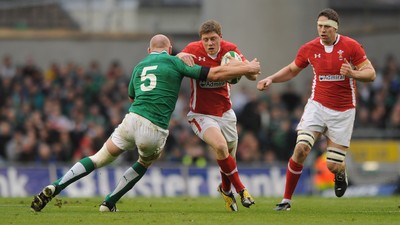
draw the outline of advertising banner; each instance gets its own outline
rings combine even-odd
[[[159,167],[155,166],[150,168],[142,179],[136,184],[132,190],[127,193],[127,196],[179,196],[183,195],[190,196],[214,196],[218,195],[217,188],[220,182],[220,173],[218,167],[197,168],[187,167]],[[7,167],[0,168],[0,197],[21,197],[34,195],[40,192],[43,187],[51,183],[61,177],[70,167],[64,167],[49,166],[47,167]],[[87,176],[72,184],[62,191],[61,195],[71,197],[80,197],[103,196],[109,194],[127,168],[125,167],[108,167],[96,170]],[[264,168],[260,167],[258,168],[239,168],[240,174],[242,181],[252,194],[254,196],[282,196],[284,191],[286,167],[274,167]],[[307,195],[312,193],[312,189],[310,169],[305,168],[296,190],[296,194],[300,194]]]

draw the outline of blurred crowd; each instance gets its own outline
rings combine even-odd
[[[53,63],[47,68],[40,68],[35,63],[34,58],[30,58],[23,62],[14,62],[11,54],[2,55],[0,70],[0,163],[32,163],[41,164],[74,162],[97,151],[124,117],[130,105],[127,92],[131,71],[125,71],[117,60],[101,66],[95,59],[88,65],[80,65],[74,62],[63,64]],[[232,94],[233,109],[237,113],[239,137],[237,157],[239,163],[268,163],[287,162],[292,153],[296,138],[296,127],[310,92],[299,93],[289,84],[283,92],[275,93],[269,91],[259,92],[255,89],[242,86]],[[372,83],[358,83],[358,105],[355,128],[400,129],[400,73],[399,64],[394,56],[388,54],[382,66],[376,65],[377,79]],[[162,156],[161,162],[173,162],[202,167],[214,162],[211,150],[192,132],[186,119],[190,89],[188,83],[185,79],[170,125],[170,134]],[[137,158],[137,151],[127,151],[119,160],[123,163],[133,163]],[[312,76],[304,74],[298,76]]]

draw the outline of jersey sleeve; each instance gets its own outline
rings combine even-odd
[[[361,64],[367,60],[367,57],[364,49],[362,45],[356,42],[352,45],[354,45],[353,49],[354,51],[354,58],[351,59],[351,63],[356,66],[360,65]]]
[[[203,68],[203,67],[196,64],[193,66],[189,66],[187,65],[181,60],[177,57],[172,57],[174,63],[179,73],[187,77],[189,77],[198,80],[203,79],[205,80],[207,76],[208,72],[208,70],[201,69]],[[207,72],[205,79],[204,78],[204,73]],[[204,68],[209,68],[207,67],[206,67]]]
[[[301,67],[299,68],[304,68],[308,66],[309,64],[307,53],[308,51],[307,47],[304,44],[298,51],[297,56],[296,54],[295,62],[296,66]]]

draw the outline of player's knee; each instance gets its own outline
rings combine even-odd
[[[237,147],[237,141],[232,141],[234,142],[228,142],[228,150],[230,155],[235,158],[236,157]]]
[[[148,156],[140,155],[139,156],[139,160],[145,167],[149,167],[152,163],[160,157],[161,153],[162,152],[157,152],[153,154]]]
[[[228,153],[228,147],[226,143],[227,142],[222,142],[224,143],[218,143],[213,145],[212,147],[217,154],[222,153]]]
[[[299,146],[299,148],[303,148],[311,150],[315,142],[315,138],[313,133],[309,131],[303,131],[303,130],[298,132],[296,143],[296,147]]]
[[[100,150],[95,154],[89,157],[92,161],[97,169],[104,166],[110,163],[116,159],[117,157],[111,155],[108,150],[106,144],[104,144]]]
[[[299,145],[296,145],[294,152],[294,158],[298,160],[299,161],[304,161],[310,152],[311,149],[307,146],[302,144],[297,144]]]
[[[299,159],[300,161],[305,159],[307,157],[311,150],[315,142],[315,138],[312,132],[306,131],[299,131],[297,138],[296,144],[294,152],[295,156],[295,158]]]
[[[327,168],[328,168],[330,172],[334,173],[334,174],[340,171],[342,171],[342,168],[343,166],[336,163],[327,162]]]
[[[341,171],[344,164],[347,151],[338,148],[332,147],[328,147],[326,156],[327,158],[327,166],[330,171],[334,173]]]

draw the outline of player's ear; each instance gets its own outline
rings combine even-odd
[[[169,46],[168,51],[168,52],[171,56],[172,52],[172,46]]]
[[[149,55],[151,52],[151,51],[150,47],[147,49]]]

